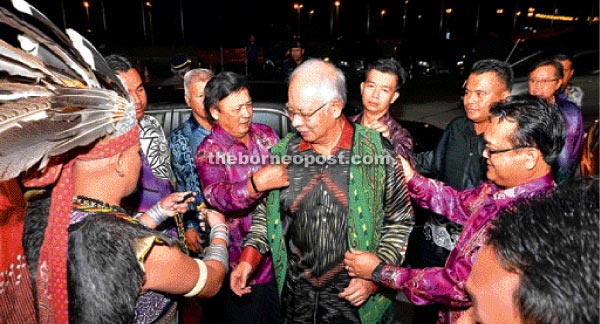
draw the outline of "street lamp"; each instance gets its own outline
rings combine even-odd
[[[299,3],[295,3],[294,2],[293,7],[297,12],[297,33],[299,37],[301,34],[301,9],[304,7],[303,4]]]
[[[145,4],[145,8],[146,6],[148,11],[148,15],[149,21],[148,19],[149,24],[151,39],[151,45],[154,46],[155,41],[154,37],[153,28],[152,13],[151,8],[152,10],[152,5],[150,1],[146,1]]]
[[[383,20],[384,17],[386,13],[386,10],[384,9],[383,8],[380,12],[381,19]]]
[[[339,12],[341,3],[340,1],[336,1],[334,2],[335,10],[335,23],[336,35],[339,35]]]
[[[88,25],[88,32],[91,32],[91,24],[90,20],[89,9],[90,3],[87,1],[83,1],[82,3],[84,8],[86,12],[87,21]]]
[[[409,3],[409,0],[405,0],[404,3],[403,17],[402,28],[403,33],[406,34],[406,29],[407,11]]]

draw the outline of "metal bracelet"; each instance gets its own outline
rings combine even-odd
[[[157,226],[161,224],[167,219],[169,218],[169,217],[164,210],[160,205],[160,203],[157,203],[147,210],[146,213],[153,221],[156,225]]]
[[[230,242],[228,233],[222,230],[218,231],[212,231],[211,229],[210,237],[210,241],[211,241],[218,238],[223,240],[225,241],[227,246],[229,246]]]
[[[206,261],[217,261],[223,264],[227,273],[229,270],[229,256],[227,247],[219,244],[212,244],[205,249],[205,254],[203,260]]]
[[[221,227],[224,227],[227,232],[229,231],[228,225],[225,223],[220,223],[218,224],[217,224],[213,226],[212,225],[211,231],[214,230],[215,230]]]
[[[229,236],[229,230],[228,226],[224,223],[220,223],[211,228],[209,239],[211,241],[216,238],[218,238],[223,239],[228,247],[230,243]]]

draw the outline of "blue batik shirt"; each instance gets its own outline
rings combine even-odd
[[[195,160],[195,154],[198,147],[205,137],[212,132],[203,128],[192,115],[189,119],[172,131],[169,137],[169,147],[171,151],[173,172],[176,180],[176,187],[177,191],[194,191],[196,194],[196,202],[190,205],[190,210],[184,216],[185,229],[195,228],[204,240],[205,239],[199,225],[199,221],[197,215],[197,206],[204,204],[204,198],[200,187]]]

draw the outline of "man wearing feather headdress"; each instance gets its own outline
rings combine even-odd
[[[18,282],[3,282],[0,299],[10,301],[0,305],[0,323],[126,323],[173,322],[175,314],[149,300],[150,292],[210,296],[218,292],[227,268],[228,229],[221,214],[208,210],[207,220],[212,227],[211,242],[203,261],[190,258],[178,248],[179,241],[152,229],[171,216],[187,211],[186,193],[174,193],[164,198],[139,217],[128,217],[119,205],[122,198],[135,190],[142,163],[139,153],[140,139],[133,103],[122,83],[95,48],[75,31],[69,30],[64,34],[40,12],[22,0],[12,0],[13,9],[0,7],[0,22],[3,31],[0,41],[0,204],[0,220],[12,219],[13,214],[3,206],[14,207],[15,216],[23,215],[18,208],[23,207],[17,176],[24,187],[43,188],[42,194],[29,200],[23,240],[27,263],[17,263],[15,268],[23,272]],[[28,288],[26,278],[30,273],[34,296],[19,295],[14,286]],[[5,313],[5,307],[35,303],[36,307],[18,308]]]

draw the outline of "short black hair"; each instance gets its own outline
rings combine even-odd
[[[535,70],[538,68],[546,66],[550,66],[555,68],[555,77],[559,79],[562,79],[564,75],[564,71],[562,66],[559,62],[552,59],[544,59],[535,63],[530,70],[529,73],[530,74]]]
[[[565,323],[599,323],[599,261],[600,257],[599,230],[599,201],[598,178],[595,178],[577,178],[560,186],[545,196],[519,202],[511,208],[505,209],[493,223],[488,243],[493,247],[499,263],[505,270],[519,275],[519,284],[514,298],[524,323],[532,324]]]
[[[105,59],[111,69],[112,69],[116,72],[125,72],[129,70],[134,68],[130,60],[125,57],[121,55],[113,54],[106,56]]]
[[[232,93],[239,91],[243,89],[248,89],[248,82],[245,76],[232,72],[225,71],[218,74],[208,81],[205,87],[204,92],[205,97],[204,100],[205,110],[209,116],[210,114],[210,107],[218,107],[218,103]]]
[[[506,101],[494,104],[490,110],[490,118],[495,117],[512,122],[517,122],[518,126],[511,138],[514,147],[535,147],[540,150],[546,163],[552,165],[561,150],[565,140],[566,130],[566,125],[564,120],[560,111],[540,98],[527,94],[508,97]]]
[[[472,67],[470,73],[471,74],[479,75],[484,73],[491,72],[495,73],[501,82],[505,84],[507,90],[511,91],[514,83],[514,73],[512,67],[508,63],[494,59],[484,59],[475,62]]]
[[[368,67],[367,71],[367,75],[372,70],[376,70],[380,72],[385,73],[392,74],[397,76],[397,85],[395,90],[398,91],[401,87],[401,86],[405,84],[407,78],[407,74],[406,72],[399,62],[391,59],[380,59],[371,63]]]
[[[569,61],[571,64],[572,69],[574,69],[574,64],[573,57],[567,54],[561,53],[559,53],[552,57],[552,61],[553,60],[560,63],[561,62]],[[564,71],[563,72],[564,74]]]

